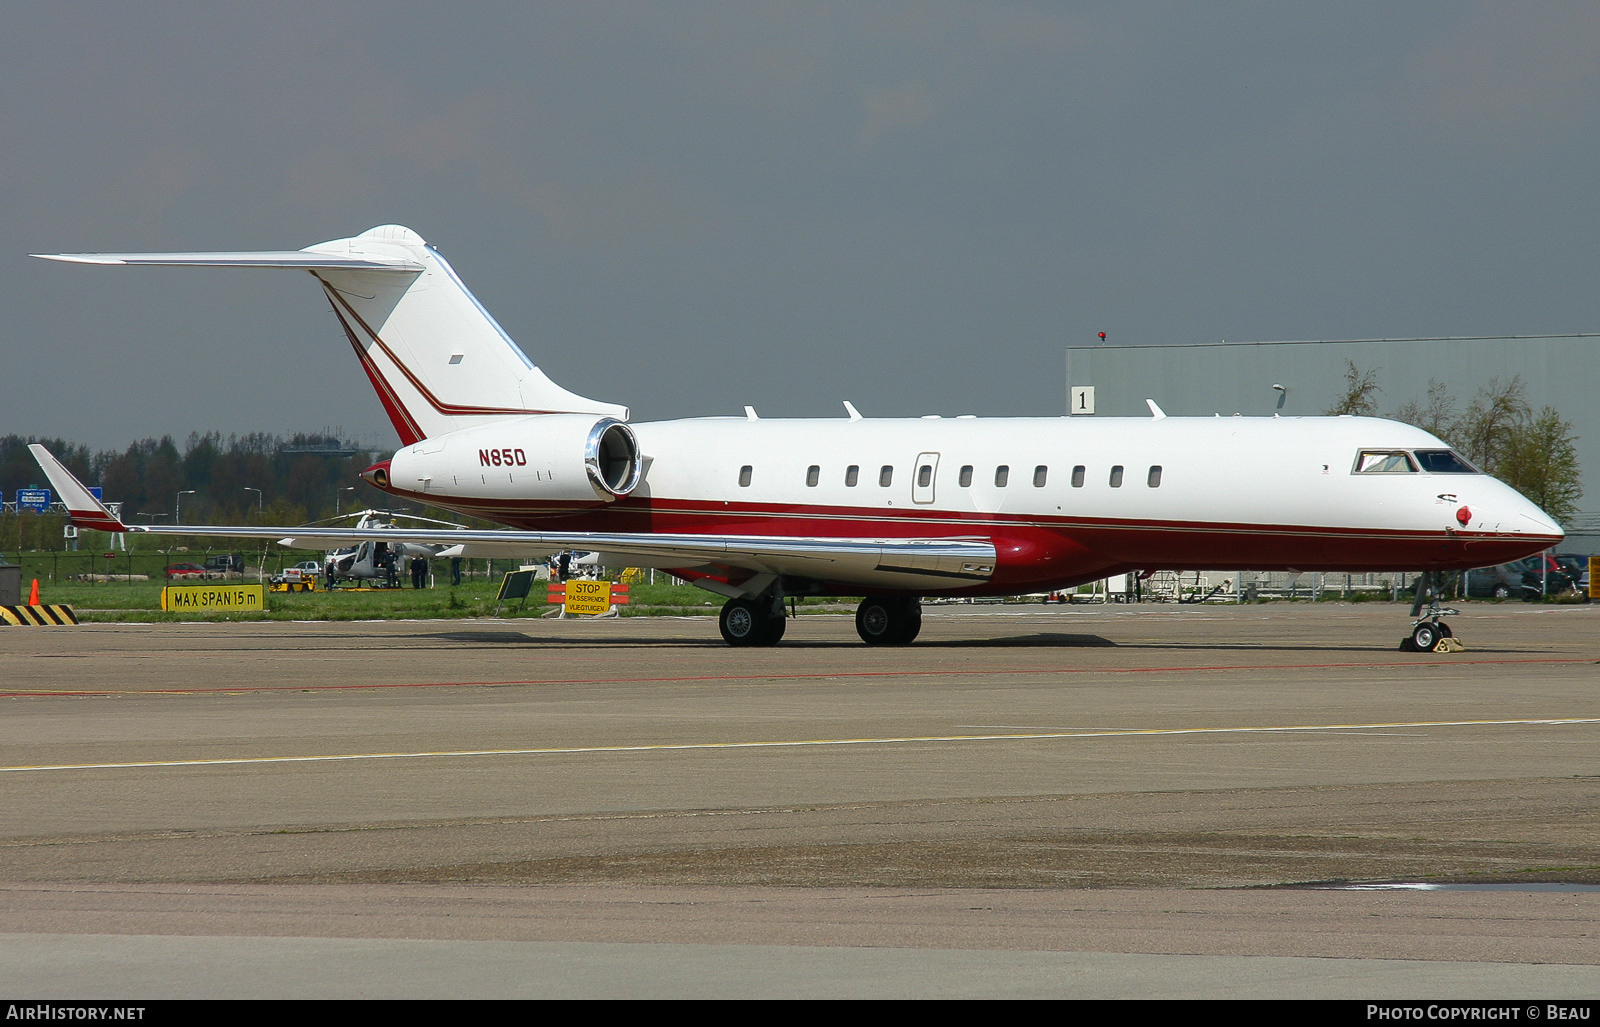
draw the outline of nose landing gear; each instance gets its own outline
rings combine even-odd
[[[1452,629],[1441,618],[1459,614],[1458,610],[1441,607],[1439,602],[1440,572],[1426,572],[1418,578],[1411,616],[1415,618],[1411,632],[1400,643],[1399,650],[1409,652],[1445,652],[1458,651],[1465,648],[1455,637]],[[1427,614],[1421,613],[1425,604],[1428,608]]]

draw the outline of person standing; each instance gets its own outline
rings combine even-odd
[[[428,573],[428,562],[425,557],[417,556],[411,562],[412,589],[421,589],[425,587]]]

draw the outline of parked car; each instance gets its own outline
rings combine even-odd
[[[166,578],[171,579],[202,579],[206,577],[206,569],[198,564],[190,563],[170,564],[166,569]]]
[[[1526,598],[1523,575],[1523,560],[1512,563],[1476,569],[1463,573],[1466,596],[1474,598]]]
[[[210,556],[205,561],[204,567],[208,576],[222,578],[232,574],[243,574],[244,560],[242,554],[230,553]]]

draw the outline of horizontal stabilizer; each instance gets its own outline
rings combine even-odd
[[[402,259],[388,260],[327,254],[308,250],[293,251],[154,253],[90,253],[32,254],[42,259],[95,265],[276,268],[315,270],[335,270],[419,272],[425,269],[420,263]]]
[[[31,443],[28,447],[68,511],[73,524],[79,527],[112,532],[124,532],[126,528],[69,470],[42,445]]]

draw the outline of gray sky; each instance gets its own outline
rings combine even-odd
[[[361,439],[392,444],[393,434],[315,285],[302,273],[70,267],[26,258],[35,251],[295,248],[396,221],[434,241],[513,337],[564,387],[634,407],[636,420],[737,411],[748,402],[765,415],[840,415],[846,397],[870,415],[1062,413],[1064,348],[1106,330],[1117,343],[1595,331],[1600,216],[1600,4],[725,3],[379,4],[7,4],[0,42],[0,355],[0,432],[60,435],[111,447],[148,434],[342,428]]]

